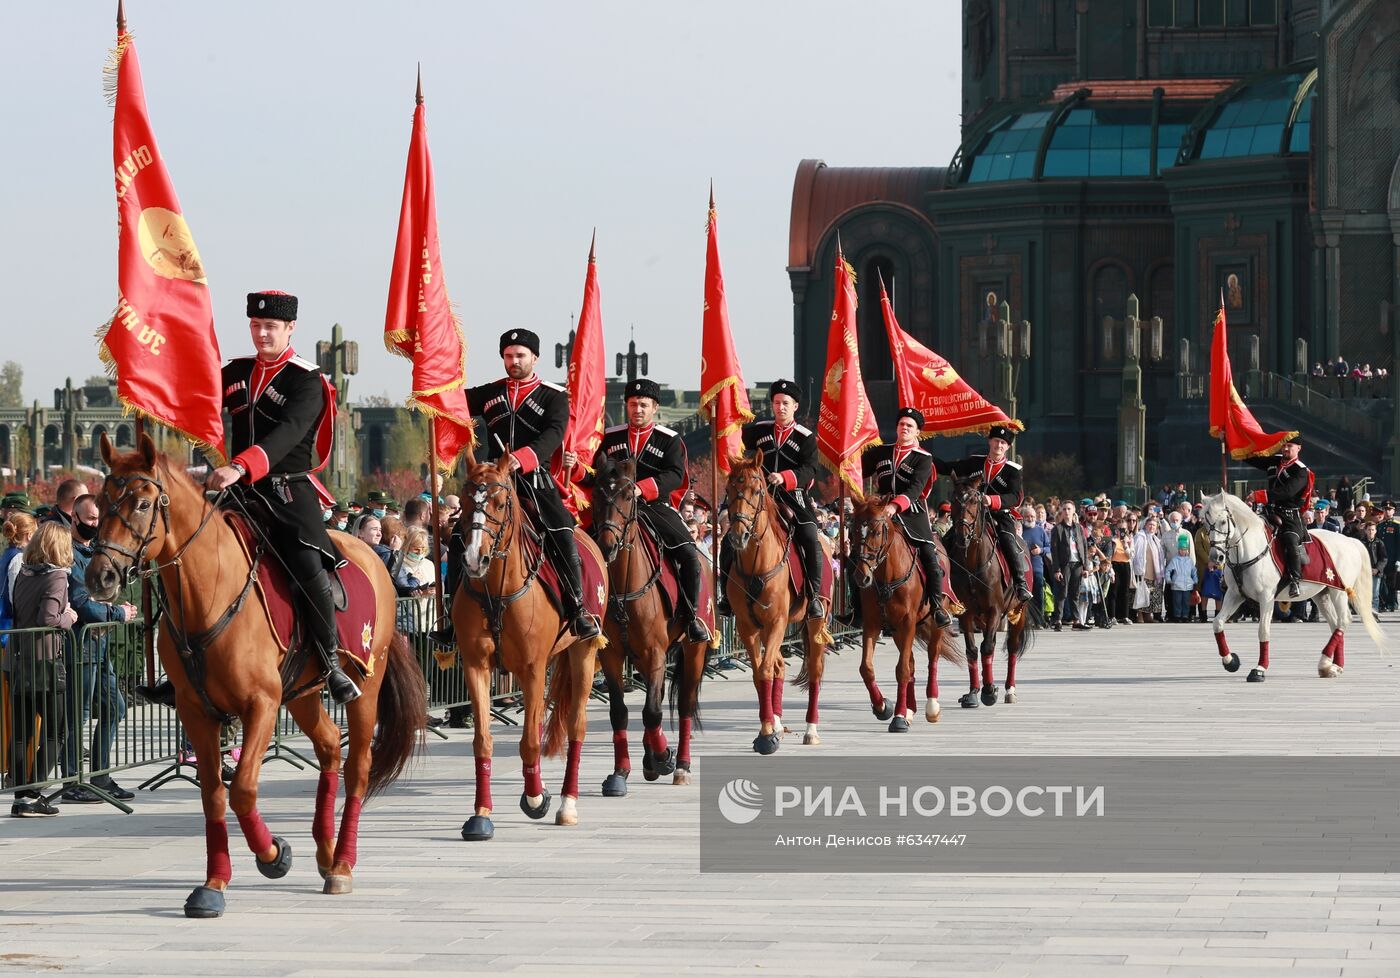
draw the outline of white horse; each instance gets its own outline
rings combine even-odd
[[[1229,650],[1224,632],[1226,622],[1247,597],[1259,605],[1259,665],[1248,674],[1249,682],[1263,682],[1269,662],[1269,641],[1272,606],[1278,595],[1281,576],[1271,556],[1271,542],[1262,519],[1241,499],[1225,491],[1203,499],[1203,519],[1210,536],[1210,558],[1223,566],[1228,589],[1213,622],[1214,635],[1224,668],[1231,673],[1240,669],[1240,658]],[[1344,663],[1344,635],[1350,621],[1349,600],[1382,655],[1384,638],[1372,610],[1372,568],[1368,554],[1359,540],[1326,530],[1310,529],[1309,533],[1329,553],[1345,590],[1306,581],[1301,582],[1299,596],[1288,600],[1314,600],[1332,630],[1317,666],[1320,678],[1334,678],[1342,675]]]

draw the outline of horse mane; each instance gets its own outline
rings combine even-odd
[[[890,503],[891,495],[870,495],[855,504],[853,512],[857,519],[870,519],[879,515],[881,510]]]
[[[1245,518],[1252,521],[1260,519],[1247,502],[1226,490],[1222,489],[1219,493],[1207,498],[1207,502],[1218,500],[1225,506],[1231,515],[1237,519]]]
[[[184,467],[175,465],[167,454],[157,451],[149,474],[160,476],[166,482],[173,482],[181,484],[191,492],[202,495],[202,489]],[[120,477],[139,472],[146,472],[144,456],[138,447],[131,451],[113,455],[110,466],[112,475]]]
[[[735,456],[731,458],[730,478],[750,473],[758,470],[761,476],[761,466],[756,456]]]

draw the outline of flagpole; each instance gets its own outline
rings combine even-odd
[[[846,606],[847,592],[845,581],[849,570],[847,566],[848,550],[846,543],[846,509],[845,505],[847,490],[845,480],[838,474],[838,481],[840,485],[839,507],[838,514],[839,518],[838,541],[837,545],[838,557],[842,572],[841,576],[842,580],[833,586],[837,593],[837,614],[843,617],[849,613]]]
[[[429,468],[428,487],[430,498],[434,563],[434,583],[436,616],[440,619],[445,613],[443,585],[439,495],[437,488],[438,460],[437,451],[437,429],[438,419],[436,415],[429,415]]]
[[[718,397],[710,405],[712,442],[711,514],[712,531],[711,548],[712,572],[714,579],[714,594],[717,599],[722,596],[721,588],[723,584],[719,577],[719,514],[720,510],[718,498],[719,486],[718,472],[719,468]]]
[[[1220,443],[1221,449],[1221,489],[1223,493],[1227,488],[1227,460],[1228,458],[1225,439],[1223,432]]]
[[[143,574],[140,576],[141,586],[141,610],[144,629],[143,640],[147,687],[155,686],[155,669],[154,633],[151,626],[153,619],[151,583],[149,577]],[[135,420],[135,439],[139,447],[145,433],[144,422],[139,414]],[[119,27],[124,31],[124,20],[119,2]]]

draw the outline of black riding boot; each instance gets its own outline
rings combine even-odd
[[[711,638],[710,630],[701,617],[699,606],[702,584],[702,563],[697,548],[693,545],[685,545],[668,551],[673,558],[677,567],[682,599],[688,608],[689,620],[686,627],[687,637],[690,642],[708,642]]]
[[[816,619],[826,619],[826,605],[820,591],[825,554],[821,546],[816,524],[804,523],[796,523],[793,527],[793,533],[802,559],[806,583],[805,587],[808,604],[807,618],[811,620]]]
[[[465,541],[461,533],[454,530],[449,539],[447,567],[444,577],[444,589],[443,593],[445,613],[437,628],[429,633],[430,640],[447,649],[456,649],[455,631],[450,612],[453,596],[459,585],[462,571],[462,559],[465,552]]]
[[[176,696],[175,689],[169,677],[160,679],[154,686],[139,684],[134,688],[137,697],[153,704],[174,707]]]
[[[1300,596],[1302,568],[1307,559],[1305,548],[1298,540],[1297,534],[1287,533],[1283,542],[1282,551],[1289,594],[1292,599]]]
[[[596,618],[584,610],[582,596],[581,564],[573,531],[569,528],[548,534],[559,558],[558,569],[560,573],[562,597],[564,613],[571,630],[578,639],[589,639],[597,637],[601,632]]]
[[[344,705],[360,697],[360,690],[341,667],[338,650],[339,645],[332,588],[328,572],[322,567],[319,572],[302,582],[307,610],[305,638],[313,643],[320,660],[327,689],[337,704]]]
[[[937,557],[937,550],[935,544],[927,543],[918,547],[918,554],[925,573],[926,581],[924,599],[929,605],[935,621],[940,627],[947,627],[952,621],[943,606],[943,572]]]
[[[723,616],[730,617],[734,614],[727,595],[727,584],[729,572],[733,562],[733,551],[731,543],[727,534],[721,539],[719,554],[719,571],[716,600],[716,614]]]
[[[1028,604],[1034,600],[1025,578],[1029,568],[1029,562],[1019,539],[1014,533],[999,532],[998,537],[1002,551],[1012,572],[1016,596],[1019,601]]]

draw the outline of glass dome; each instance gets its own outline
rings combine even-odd
[[[1317,70],[1313,68],[1288,71],[1245,84],[1221,96],[1200,128],[1191,150],[1191,158],[1204,160],[1307,152],[1312,106],[1316,91]]]

